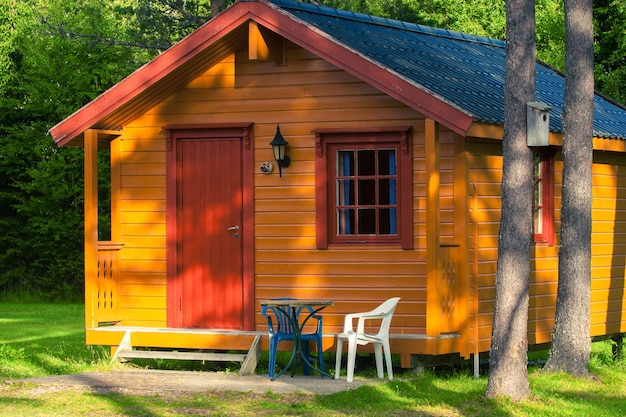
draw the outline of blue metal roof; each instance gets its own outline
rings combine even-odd
[[[474,120],[487,123],[503,124],[504,113],[505,45],[502,41],[405,22],[289,0],[269,0],[274,4],[325,34],[336,42],[352,50],[465,112],[473,116]],[[538,61],[536,69],[536,100],[551,106],[550,129],[556,132],[562,132],[563,101],[565,78],[560,74]],[[594,115],[594,135],[598,137],[626,139],[626,109],[596,93]]]

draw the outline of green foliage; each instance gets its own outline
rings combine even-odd
[[[536,0],[536,32],[537,58],[558,70],[564,73],[565,67],[565,19],[563,2],[559,0]]]
[[[114,8],[94,1],[56,0],[50,2],[16,3],[20,6],[9,11],[13,17],[10,24],[3,22],[11,34],[3,39],[0,63],[8,71],[0,75],[0,85],[3,95],[0,105],[0,290],[33,293],[49,299],[76,299],[81,297],[83,277],[83,157],[80,149],[59,149],[47,134],[49,128],[117,82],[149,57],[142,51],[138,54],[126,46],[110,44],[92,37],[77,37],[71,33],[93,34],[102,40],[124,34]]]
[[[211,0],[164,0],[160,1],[148,0],[137,0],[136,5],[119,9],[131,18],[133,23],[130,27],[129,35],[138,42],[150,47],[164,50],[177,42],[210,19],[211,13]]]
[[[28,43],[33,46],[29,54],[30,64],[27,74],[29,78],[25,80],[34,110],[57,122],[93,99],[103,91],[121,80],[149,57],[144,54],[136,55],[133,49],[125,46],[111,43],[110,39],[117,38],[123,41],[129,38],[124,34],[131,29],[119,25],[120,17],[110,2],[95,2],[91,0],[54,0],[36,14],[37,21],[31,31],[25,37]]]
[[[597,88],[605,94],[621,103],[626,104],[626,29],[624,28],[626,20],[626,3],[622,0],[594,0],[595,41],[595,75]]]
[[[82,153],[76,149],[59,149],[51,143],[50,138],[39,133],[46,128],[41,121],[30,125],[21,125],[21,129],[13,133],[3,150],[2,168],[15,172],[7,180],[5,186],[9,189],[4,200],[11,203],[3,208],[7,215],[1,242],[10,247],[0,254],[0,263],[5,287],[16,291],[37,293],[48,298],[66,298],[75,295],[75,289],[82,287],[82,248],[80,244],[82,236]]]
[[[208,20],[211,4],[209,0],[116,0],[104,2],[93,0],[36,0],[29,2],[0,2],[0,292],[32,293],[50,299],[82,299],[83,265],[83,151],[76,149],[58,149],[47,133],[48,129],[115,84],[137,68]],[[102,150],[99,156],[100,240],[110,239],[108,150]]]

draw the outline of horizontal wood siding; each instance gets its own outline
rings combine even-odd
[[[154,140],[160,134],[151,130],[149,135],[141,133],[141,129],[130,128],[125,130],[119,146],[120,191],[118,197],[121,240],[124,244],[121,257],[121,267],[123,274],[122,285],[123,325],[154,327],[166,327],[166,261],[165,244],[166,240],[165,217],[165,143],[162,139]]]
[[[472,262],[472,295],[472,335],[478,337],[478,344],[477,351],[483,352],[489,349],[490,344],[493,300],[495,291],[495,277],[500,210],[501,154],[501,148],[498,144],[469,142],[468,147],[468,179],[472,196],[472,202],[470,206],[470,258]],[[478,295],[478,306],[474,305]],[[474,283],[479,287],[476,289]]]
[[[591,332],[593,336],[624,332],[626,328],[626,319],[623,312],[626,307],[624,284],[626,249],[626,167],[622,155],[595,152],[593,169],[593,197],[592,259]],[[470,167],[470,190],[474,184],[478,194],[478,212],[474,214],[473,205],[470,203],[472,221],[478,221],[478,237],[472,231],[470,240],[478,246],[478,282],[480,351],[489,351],[495,294],[495,280],[500,212],[500,189],[502,177],[502,162],[500,142],[470,141],[469,163]],[[555,246],[534,243],[531,248],[531,272],[529,318],[529,344],[549,343],[554,322],[554,311],[558,282],[558,251],[560,222],[562,157],[558,152],[555,161]],[[475,230],[472,224],[470,231]]]
[[[440,188],[439,193],[440,205],[440,238],[441,242],[452,243],[460,243],[463,237],[455,232],[455,226],[454,185],[454,171],[455,167],[454,160],[454,133],[440,126],[439,134],[440,160],[439,166],[440,170]]]
[[[605,152],[596,152],[594,156],[593,175],[592,236],[592,253],[591,318],[591,335],[595,336],[626,332],[626,297],[625,284],[626,262],[626,162],[623,155]]]
[[[470,204],[472,223],[470,228],[472,245],[477,247],[478,266],[471,269],[478,271],[478,304],[479,318],[473,318],[473,326],[478,323],[479,351],[489,351],[495,296],[495,278],[497,263],[498,239],[501,204],[502,154],[500,141],[470,141],[468,160],[470,168],[470,190],[476,190],[478,206],[478,212],[474,212],[474,204]],[[544,244],[532,244],[531,249],[531,266],[528,335],[530,344],[544,343],[550,340],[554,318],[554,304],[556,296],[556,281],[558,274],[558,246],[548,246]],[[558,233],[560,208],[560,185],[555,187],[555,229]],[[555,182],[560,183],[560,174],[562,170],[562,162],[557,158],[555,165]],[[474,234],[475,226],[472,222],[477,222],[478,236]],[[474,252],[469,259],[474,260]],[[558,244],[558,234],[555,238]]]
[[[120,160],[121,184],[120,197],[121,239],[125,246],[122,254],[124,325],[164,326],[166,318],[165,233],[165,137],[161,127],[167,124],[254,122],[255,286],[255,299],[278,297],[327,298],[336,300],[335,305],[325,310],[324,325],[326,332],[340,332],[345,313],[370,309],[387,298],[395,296],[403,297],[392,323],[392,334],[423,334],[425,330],[425,285],[424,146],[424,121],[421,115],[306,51],[290,44],[287,54],[287,65],[248,60],[244,51],[231,56],[124,128]],[[315,136],[312,129],[362,127],[413,126],[414,138],[414,251],[385,246],[345,247],[317,250],[315,243]],[[270,145],[278,123],[288,143],[291,166],[283,170],[283,176],[262,174],[259,168],[262,162],[273,161]],[[442,199],[444,235],[452,237],[452,164],[443,163],[445,188]],[[255,324],[259,331],[267,328],[257,302]],[[452,155],[452,140],[446,136],[443,153]]]

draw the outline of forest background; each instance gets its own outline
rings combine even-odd
[[[229,4],[229,0],[151,0],[0,0],[0,296],[22,299],[26,297],[49,301],[82,301],[83,290],[83,157],[81,148],[56,148],[47,130],[196,29]],[[319,4],[503,40],[505,33],[505,0],[320,0]],[[626,103],[626,0],[594,0],[595,73],[596,90],[620,103]],[[563,5],[561,0],[536,0],[537,40],[537,58],[561,72],[565,70],[565,29]],[[107,240],[110,227],[108,216],[108,154],[100,152],[100,198],[101,203],[100,240]]]

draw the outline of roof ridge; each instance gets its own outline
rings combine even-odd
[[[411,31],[433,36],[483,44],[491,46],[501,47],[505,47],[505,42],[497,39],[463,33],[446,29],[437,28],[416,23],[414,23],[355,12],[312,3],[300,2],[296,0],[266,0],[286,10],[295,9],[307,12],[330,16],[335,16],[344,19],[373,24]]]

